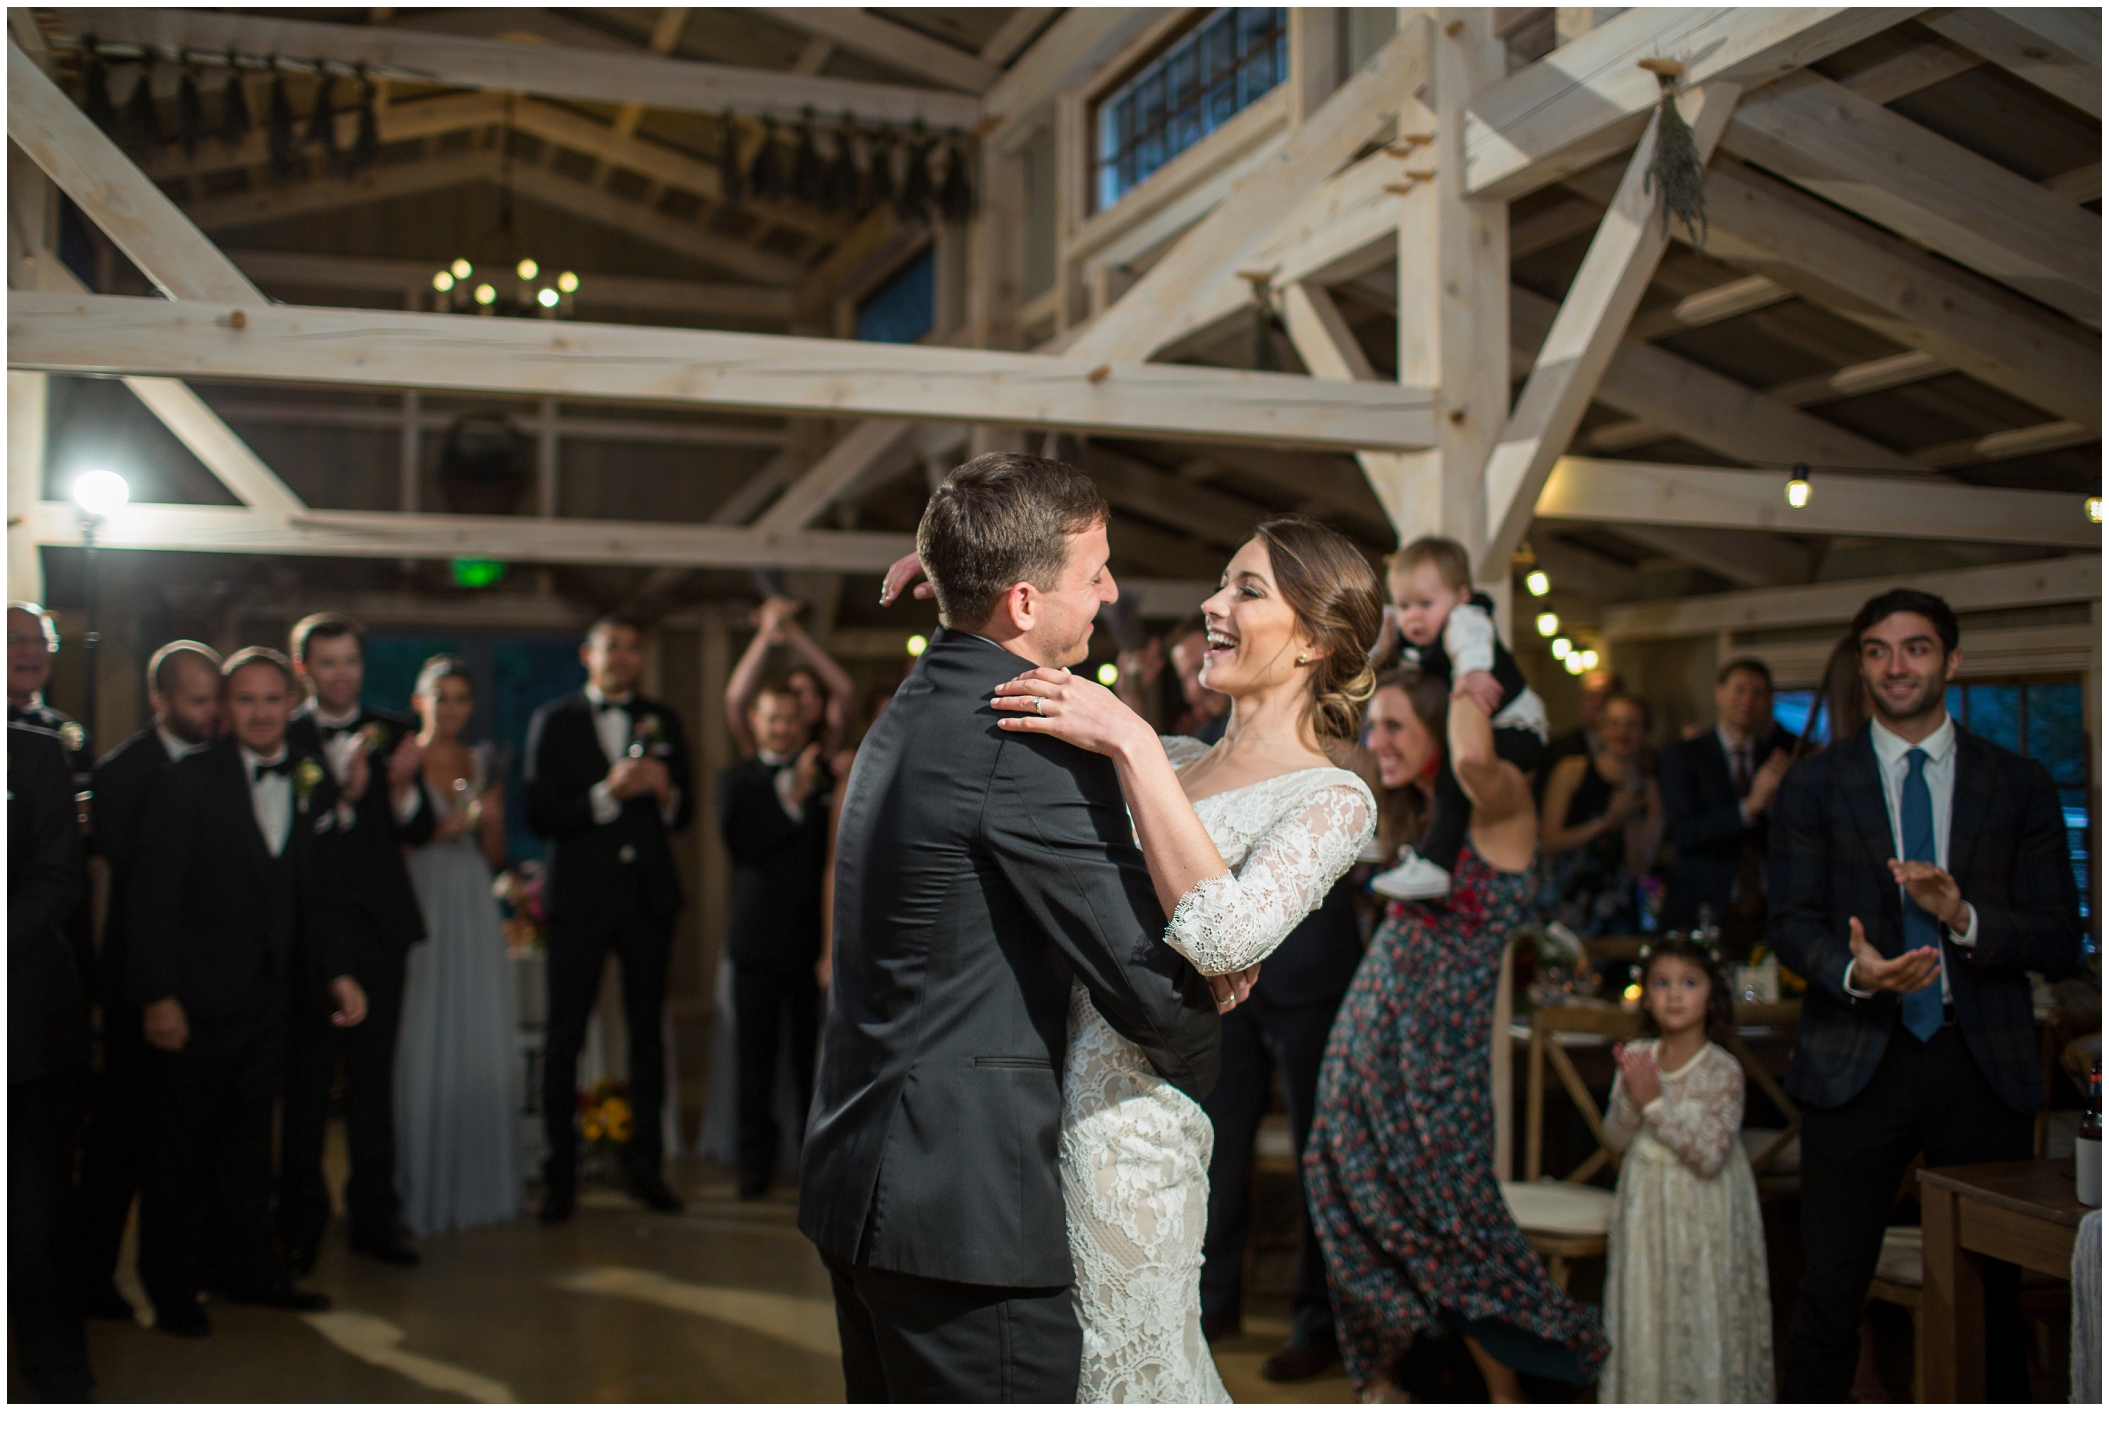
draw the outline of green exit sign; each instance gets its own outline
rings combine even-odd
[[[490,586],[503,579],[507,571],[507,563],[496,559],[464,557],[452,559],[452,576],[456,585],[467,588],[481,588]]]

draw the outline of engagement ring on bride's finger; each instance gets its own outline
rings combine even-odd
[[[1044,697],[1034,696],[1033,699],[1037,714],[1045,718]]]

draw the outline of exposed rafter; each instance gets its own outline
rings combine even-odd
[[[753,7],[755,12],[802,31],[832,41],[841,48],[880,62],[895,70],[973,94],[982,93],[1001,73],[998,65],[959,50],[869,12],[852,8]]]
[[[2102,106],[2101,11],[2079,7],[2016,8],[1967,6],[1949,9],[1924,21],[1933,29],[2027,82],[2100,119]]]

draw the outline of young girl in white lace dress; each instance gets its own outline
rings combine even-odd
[[[1221,589],[1202,606],[1208,629],[1201,684],[1234,699],[1226,736],[1211,748],[1189,738],[1161,738],[1108,690],[1063,672],[1039,668],[996,690],[1005,729],[1042,732],[1113,757],[1158,898],[1169,918],[1166,940],[1214,983],[1225,1004],[1248,991],[1256,968],[1324,898],[1374,831],[1375,801],[1360,777],[1333,764],[1324,744],[1352,741],[1375,680],[1365,658],[1381,623],[1375,572],[1349,541],[1324,525],[1293,517],[1270,520],[1233,556]],[[1078,1402],[1230,1403],[1200,1326],[1200,1283],[1213,1131],[1199,1103],[1157,1076],[1138,1047],[1109,1027],[1080,986],[1072,991],[1059,1164],[1083,1340]]]
[[[1643,979],[1644,1038],[1622,1049],[1604,1127],[1608,1142],[1624,1153],[1610,1229],[1604,1298],[1605,1326],[1614,1347],[1597,1384],[1600,1402],[1755,1403],[1773,1399],[1772,1333],[1764,1236],[1755,1179],[1739,1138],[1745,1101],[1742,1066],[1718,1042],[1733,1026],[1732,997],[1718,965],[1700,945],[1673,938],[1645,954]]]

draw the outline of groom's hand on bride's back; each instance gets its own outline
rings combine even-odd
[[[913,583],[913,596],[919,600],[934,598],[934,589],[925,578],[919,554],[912,552],[898,560],[890,567],[882,584],[880,605],[890,607]]]

